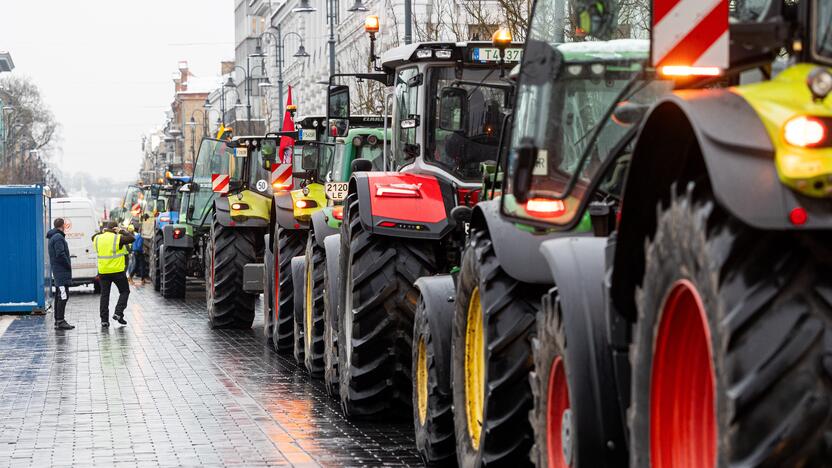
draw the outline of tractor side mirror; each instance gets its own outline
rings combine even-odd
[[[317,167],[320,156],[321,146],[317,144],[307,144],[306,146],[305,144],[301,153],[301,168],[305,171],[311,171],[316,169]]]
[[[156,212],[163,212],[167,211],[166,202],[165,200],[159,199],[156,203]]]
[[[327,104],[327,118],[334,137],[346,137],[349,126],[350,108],[350,90],[348,86],[344,85],[336,85],[328,87]]]
[[[350,163],[352,173],[361,172],[365,172],[372,171],[372,163],[369,159],[358,158],[360,159],[355,159]]]
[[[513,174],[512,185],[512,192],[515,198],[518,203],[524,203],[527,201],[532,179],[533,172],[536,159],[537,149],[532,139],[527,137],[519,142]]]
[[[630,126],[639,123],[646,114],[648,107],[647,105],[635,103],[629,101],[619,102],[613,113],[613,120],[620,125],[625,126]]]
[[[456,132],[464,130],[464,119],[467,114],[467,93],[465,89],[457,87],[447,87],[442,90],[440,97],[439,110],[439,128],[447,131]]]

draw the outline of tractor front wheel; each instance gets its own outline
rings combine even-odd
[[[164,240],[162,232],[157,230],[153,238],[151,246],[151,250],[149,272],[152,283],[155,291],[161,291],[161,279],[160,256],[160,250],[163,244],[163,240]]]
[[[304,358],[305,366],[313,378],[322,378],[324,371],[324,282],[323,278],[325,266],[325,258],[324,249],[316,242],[314,231],[310,231],[307,242],[305,257],[304,293],[303,298]]]
[[[516,465],[529,464],[528,454],[532,446],[532,430],[529,420],[529,412],[532,408],[532,394],[529,382],[529,372],[533,369],[530,342],[535,326],[535,315],[543,290],[538,286],[521,283],[511,277],[500,267],[488,231],[478,231],[473,235],[464,252],[458,283],[452,340],[452,364],[454,415],[458,463],[462,466],[509,463]]]
[[[288,353],[294,351],[294,290],[291,266],[292,258],[303,254],[306,244],[306,231],[285,229],[278,226],[273,242],[274,261],[272,278],[274,286],[272,297],[272,309],[275,315],[272,320],[273,327],[272,332],[273,347],[280,353]]]
[[[207,249],[208,257],[206,263],[206,292],[209,321],[212,328],[249,328],[253,325],[256,296],[243,290],[243,272],[245,264],[254,263],[256,256],[255,230],[246,228],[232,228],[221,225],[214,214],[211,226]]]
[[[273,342],[272,335],[274,327],[274,312],[273,308],[274,304],[273,298],[274,292],[274,282],[271,275],[274,274],[274,255],[272,251],[271,239],[269,234],[264,235],[264,282],[263,286],[264,318],[264,334],[270,346],[273,346]]]
[[[162,246],[159,251],[161,257],[159,261],[161,267],[160,290],[162,296],[166,298],[181,298],[185,297],[186,289],[186,279],[187,257],[185,249],[174,248]]]
[[[665,468],[673,466],[721,467],[728,466],[828,466],[832,424],[832,378],[829,358],[832,348],[832,257],[826,241],[816,233],[754,230],[720,208],[707,188],[692,182],[680,193],[674,189],[669,204],[659,209],[656,232],[645,253],[645,273],[637,296],[638,316],[634,329],[632,388],[630,466]]]
[[[332,258],[328,255],[324,258],[325,264],[323,269],[324,295],[324,379],[327,392],[334,397],[338,397],[340,393],[340,380],[338,370],[338,303],[340,282],[337,274],[339,258]]]

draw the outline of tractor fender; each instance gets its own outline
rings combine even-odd
[[[297,220],[294,216],[294,212],[293,201],[291,193],[286,191],[273,195],[273,201],[274,213],[277,225],[284,229],[296,230],[301,229],[308,229],[309,225],[308,221],[303,221]]]
[[[177,229],[187,230],[184,225],[179,225],[167,224],[162,228],[163,238],[163,245],[165,246],[181,248],[193,248],[193,237],[186,234],[178,239],[174,239],[174,230]]]
[[[350,187],[358,196],[361,223],[366,230],[375,234],[418,239],[440,239],[450,232],[453,226],[447,215],[456,204],[454,189],[451,184],[436,177],[422,174],[383,172],[360,172],[352,175]],[[401,187],[405,187],[415,195],[407,196],[391,193]],[[381,223],[394,223],[394,226],[385,227]]]
[[[620,451],[626,444],[624,432],[629,391],[629,366],[626,353],[614,352],[608,339],[609,319],[605,281],[607,239],[594,237],[565,237],[545,241],[541,244],[540,252],[547,262],[556,285],[566,340],[569,348],[567,359],[571,380],[582,383],[581,388],[591,388],[592,392],[570,402],[575,408],[572,415],[583,420],[582,427],[597,427],[605,445]],[[544,307],[549,310],[554,311],[554,307]]]
[[[643,275],[644,243],[656,229],[656,205],[667,203],[671,187],[675,182],[680,190],[689,182],[707,177],[716,201],[734,217],[754,228],[772,230],[797,229],[789,221],[789,213],[795,206],[803,206],[810,213],[808,221],[799,229],[827,229],[832,226],[832,212],[820,206],[828,203],[828,199],[812,199],[795,193],[780,182],[775,164],[775,148],[758,114],[743,97],[727,89],[678,91],[659,101],[647,115],[637,138],[622,199],[622,209],[617,244],[627,247],[616,249],[614,273],[611,284],[611,296],[621,312],[631,318],[635,317],[634,291]]]
[[[435,351],[438,383],[440,388],[449,390],[451,385],[451,344],[453,319],[456,307],[455,300],[455,285],[451,275],[437,275],[428,277],[420,277],[414,284],[419,290],[427,312],[427,317]]]
[[[541,243],[556,236],[551,234],[534,234],[518,229],[515,224],[507,220],[500,215],[500,199],[479,202],[473,209],[470,230],[487,230],[501,268],[510,276],[522,282],[534,284],[553,284],[551,272],[543,258],[539,255],[539,251]]]
[[[324,210],[319,210],[312,214],[311,219],[311,227],[314,231],[315,235],[314,238],[316,242],[320,247],[324,247],[324,239],[329,236],[338,233],[339,231],[329,226],[325,218],[326,216]]]
[[[326,270],[329,281],[329,290],[326,291],[330,307],[337,311],[338,307],[338,292],[340,289],[339,266],[341,245],[340,234],[336,233],[323,239],[325,252]]]

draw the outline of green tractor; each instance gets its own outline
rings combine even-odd
[[[300,304],[302,312],[301,340],[304,350],[304,365],[314,378],[325,378],[328,390],[335,396],[338,388],[337,365],[337,338],[326,331],[334,328],[323,326],[327,320],[332,324],[336,318],[334,307],[337,303],[338,277],[338,238],[326,239],[338,233],[343,216],[343,201],[347,191],[349,179],[356,165],[362,170],[379,170],[383,168],[384,152],[390,133],[385,129],[382,116],[352,116],[349,121],[349,129],[344,137],[335,137],[334,153],[322,151],[318,160],[319,173],[324,175],[324,188],[328,202],[324,208],[312,214],[301,279],[303,284],[303,300]],[[326,257],[328,251],[337,252],[330,258]]]

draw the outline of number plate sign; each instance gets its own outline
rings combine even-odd
[[[300,139],[303,141],[313,141],[317,139],[317,133],[315,129],[301,129],[300,132]]]
[[[340,201],[344,200],[347,194],[348,188],[348,182],[327,182],[325,185],[325,193],[328,199],[335,201]]]
[[[500,58],[500,54],[498,48],[473,48],[472,60],[484,63],[489,62],[499,62]],[[505,62],[519,62],[522,54],[522,48],[509,48],[505,50]]]

